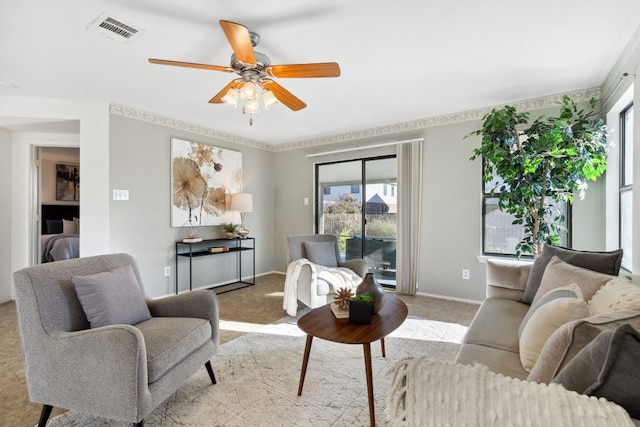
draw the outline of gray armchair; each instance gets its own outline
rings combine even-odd
[[[143,425],[146,416],[173,393],[198,369],[205,365],[212,383],[216,382],[210,359],[218,347],[218,305],[215,293],[202,290],[155,300],[145,299],[151,317],[135,325],[115,324],[92,329],[76,292],[72,278],[92,275],[130,266],[144,296],[144,291],[136,261],[127,254],[112,254],[56,262],[27,268],[14,273],[18,318],[24,356],[27,383],[31,401],[44,405],[39,426],[46,424],[53,406]]]
[[[286,253],[288,265],[294,261],[304,258],[308,258],[305,246],[305,242],[328,242],[333,243],[335,250],[335,256],[337,267],[344,267],[350,269],[363,279],[369,269],[364,259],[357,259],[346,261],[340,261],[340,255],[337,236],[324,234],[316,234],[314,235],[296,235],[287,237]],[[313,283],[311,279],[311,268],[308,266],[304,266],[301,271],[297,283],[297,299],[312,309],[329,303],[328,296],[332,295],[331,287],[320,282]]]

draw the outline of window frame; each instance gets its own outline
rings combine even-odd
[[[631,110],[635,114],[633,101],[619,112],[619,133],[620,137],[619,142],[620,164],[619,168],[618,201],[618,244],[621,249],[623,246],[623,223],[622,200],[623,193],[631,192],[631,197],[633,197],[633,163],[630,171],[626,170],[627,138],[627,127],[626,123],[627,115]],[[633,268],[633,265],[622,265],[621,268],[631,273]],[[631,231],[631,241],[633,241],[633,228]],[[633,123],[630,130],[634,132]],[[629,180],[627,174],[629,172],[631,176]],[[629,260],[625,257],[622,261]],[[631,143],[633,148],[633,136]]]
[[[501,193],[496,191],[492,195],[490,189],[487,189],[487,183],[485,183],[481,175],[482,211],[482,229],[481,250],[482,256],[512,258],[517,258],[514,245],[513,252],[509,253],[494,252],[486,251],[487,241],[487,225],[486,221],[487,213],[487,200],[492,199],[498,200]],[[565,214],[567,234],[566,237],[567,247],[572,247],[572,204],[566,202],[566,210]],[[522,254],[520,258],[523,259],[533,259],[533,254]],[[484,158],[483,161],[482,170],[484,170]],[[524,227],[522,224],[520,227]]]

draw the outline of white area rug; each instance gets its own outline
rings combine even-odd
[[[145,421],[146,426],[225,426],[233,427],[262,426],[341,426],[349,427],[369,425],[369,418],[362,345],[345,345],[314,338],[302,396],[296,396],[306,336],[296,325],[296,320],[290,317],[226,343],[212,360],[217,382],[216,386],[211,384],[204,367],[174,394],[150,414]],[[434,360],[453,360],[467,328],[463,326],[409,317],[402,326],[385,339],[387,358],[382,358],[379,342],[372,343],[372,364],[373,368],[376,422],[379,426],[387,425],[384,413],[386,395],[391,379],[386,373],[396,362],[405,357],[427,355]],[[122,427],[132,425],[82,414],[67,412],[49,421],[48,427],[71,426],[97,426]]]

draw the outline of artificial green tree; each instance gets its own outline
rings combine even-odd
[[[492,195],[498,193],[500,210],[511,215],[515,218],[513,223],[524,225],[525,238],[516,245],[516,255],[531,254],[535,257],[539,255],[545,242],[558,243],[561,232],[566,231],[563,224],[565,219],[563,214],[557,207],[560,202],[572,203],[575,192],[583,198],[587,187],[587,181],[596,179],[605,171],[608,151],[607,128],[603,120],[596,117],[595,108],[598,100],[590,99],[587,109],[579,109],[576,102],[564,95],[560,104],[560,113],[558,117],[541,116],[528,126],[528,112],[518,112],[511,106],[493,110],[483,117],[482,128],[469,134],[481,137],[480,147],[474,149],[472,159],[483,158],[483,179],[484,183],[497,182],[496,186],[490,190]]]

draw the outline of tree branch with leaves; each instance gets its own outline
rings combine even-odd
[[[562,202],[572,203],[575,192],[582,198],[587,190],[587,181],[595,180],[605,172],[609,146],[607,142],[607,127],[602,119],[595,116],[596,99],[590,99],[587,109],[579,109],[576,102],[564,95],[560,104],[560,113],[558,117],[539,116],[528,128],[529,113],[519,112],[512,106],[495,109],[483,117],[482,127],[466,136],[481,136],[480,146],[473,151],[472,161],[482,157],[483,163],[483,179],[484,183],[497,182],[494,188],[489,189],[491,196],[498,195],[500,210],[513,216],[513,224],[523,225],[526,237],[516,245],[516,255],[531,254],[535,257],[539,255],[545,242],[557,244],[561,233],[566,231],[564,226],[565,218],[562,212],[557,206]]]

